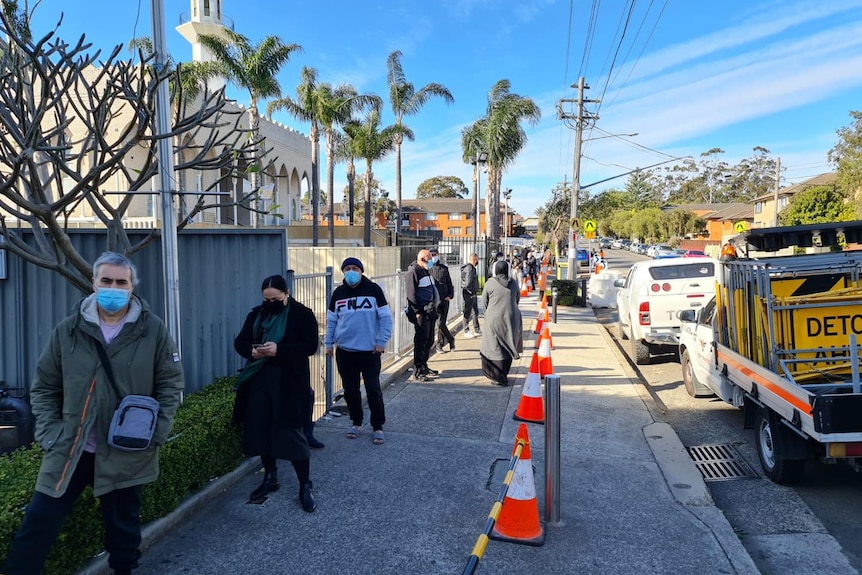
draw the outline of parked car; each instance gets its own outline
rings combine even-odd
[[[632,242],[628,239],[625,239],[621,240],[621,249],[628,249]]]
[[[662,257],[669,257],[673,250],[669,245],[665,244],[657,244],[654,248],[653,255],[651,256],[655,259],[658,259]]]
[[[619,238],[615,239],[611,242],[611,248],[616,249],[621,249],[622,247],[622,242],[623,240]]]
[[[643,243],[638,246],[638,250],[637,253],[641,255],[647,255],[647,252],[650,246],[651,245]]]
[[[673,258],[682,257],[687,250],[677,248],[679,249],[675,249],[668,251],[664,251],[660,250],[655,259]]]
[[[660,352],[671,352],[678,347],[681,322],[677,316],[677,311],[689,309],[699,309],[712,297],[717,276],[717,263],[708,259],[685,260],[680,258],[637,262],[630,269],[626,277],[615,281],[614,287],[619,288],[617,293],[618,325],[620,337],[631,341],[632,353],[637,364],[647,364],[652,354]]]
[[[600,243],[600,247],[604,249],[610,249],[612,246],[612,242],[611,238],[601,238]]]
[[[707,257],[705,253],[706,252],[704,252],[700,250],[685,250],[685,253],[681,256],[684,257]]]

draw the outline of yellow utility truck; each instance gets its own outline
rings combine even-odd
[[[862,221],[749,230],[733,239],[739,257],[721,262],[714,298],[701,309],[678,312],[682,323],[679,350],[685,388],[692,397],[715,395],[730,404],[743,409],[745,426],[753,429],[756,447],[764,473],[778,483],[791,483],[801,478],[807,460],[819,459],[826,462],[844,461],[862,471],[862,387],[860,383],[860,340],[862,330]],[[813,248],[821,253],[769,257],[768,253],[793,247]]]

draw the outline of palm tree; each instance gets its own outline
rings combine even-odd
[[[251,135],[258,143],[254,146],[253,165],[248,169],[252,191],[256,195],[258,188],[257,172],[261,170],[259,165],[259,118],[258,101],[281,96],[281,88],[277,76],[282,67],[287,63],[294,52],[303,50],[298,44],[287,44],[275,36],[268,36],[253,46],[248,38],[228,28],[224,28],[219,36],[213,35],[199,35],[199,42],[212,53],[224,77],[237,87],[247,90],[250,96],[250,103],[249,107]]]
[[[371,193],[373,182],[373,162],[384,158],[395,149],[395,138],[398,133],[412,140],[413,135],[409,128],[402,126],[392,125],[381,128],[380,108],[375,107],[367,113],[363,123],[353,119],[344,125],[343,130],[351,140],[353,155],[359,158],[364,158],[366,162],[365,183],[364,244],[367,248],[371,246],[371,217],[374,210],[372,202]]]
[[[541,110],[532,99],[511,93],[509,80],[503,79],[494,85],[488,95],[488,103],[485,115],[471,125],[462,130],[462,144],[463,158],[466,163],[473,162],[477,152],[483,152],[487,154],[486,168],[488,173],[486,200],[486,218],[487,233],[491,239],[499,239],[500,215],[500,192],[503,172],[509,167],[526,144],[527,137],[520,123],[526,120],[534,127],[541,118]]]
[[[346,175],[348,182],[347,190],[348,202],[348,219],[350,227],[354,225],[355,200],[355,159],[354,146],[352,138],[343,132],[334,132],[334,139],[335,141],[333,163],[346,162]]]
[[[396,50],[391,53],[387,59],[389,94],[390,104],[395,117],[395,125],[400,129],[405,128],[403,117],[417,114],[430,98],[437,96],[443,98],[447,104],[453,103],[454,99],[449,90],[441,84],[435,83],[429,83],[417,91],[412,83],[407,82],[400,62],[401,52]],[[400,230],[402,198],[401,163],[401,145],[407,132],[401,131],[395,135],[395,154],[396,221],[395,226],[396,235]]]
[[[315,190],[319,190],[319,138],[322,129],[326,138],[326,144],[328,207],[329,245],[333,248],[335,239],[334,220],[334,193],[335,135],[337,126],[343,125],[351,119],[353,113],[367,106],[380,106],[380,98],[374,95],[360,94],[350,85],[342,85],[334,87],[328,83],[318,81],[317,69],[304,67],[301,74],[302,82],[297,88],[297,100],[287,97],[270,102],[266,109],[269,116],[276,110],[286,110],[299,120],[308,121],[311,125],[310,136],[312,140],[312,185]],[[317,246],[318,234],[317,228],[319,217],[315,210],[314,215],[313,245]],[[314,199],[316,209],[320,193]],[[315,171],[318,177],[315,181]]]

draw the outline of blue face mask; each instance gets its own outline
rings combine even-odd
[[[432,256],[431,260],[431,264],[434,265],[439,262],[439,257],[437,256]]]
[[[344,277],[347,284],[351,286],[355,286],[360,282],[361,278],[361,273],[355,270],[351,270],[344,273]]]
[[[130,297],[130,291],[124,289],[114,288],[98,288],[96,298],[98,305],[104,310],[110,313],[116,312],[120,310],[128,304]]]

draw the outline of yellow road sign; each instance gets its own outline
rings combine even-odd
[[[733,228],[736,233],[743,233],[747,231],[748,231],[748,222],[746,221],[741,221],[734,223],[734,228]]]
[[[596,221],[592,220],[586,220],[584,223],[584,230],[587,232],[595,232],[597,229],[597,225]]]
[[[585,234],[584,234],[586,239],[595,239],[596,237],[596,232],[585,232]]]
[[[580,224],[578,218],[572,218],[571,223],[570,221],[570,226],[572,230],[578,230],[580,226]]]

